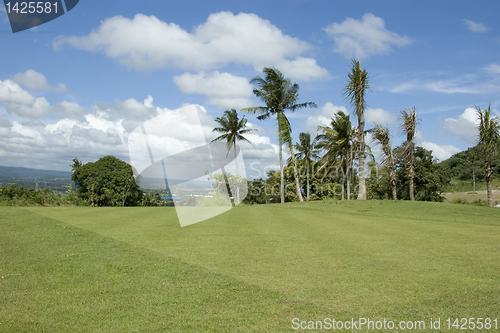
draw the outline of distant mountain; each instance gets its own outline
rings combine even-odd
[[[38,188],[48,188],[59,192],[63,192],[67,191],[69,184],[72,183],[71,178],[71,172],[65,171],[47,170],[18,167],[12,167],[0,166],[0,186],[5,186],[14,185],[17,187],[23,186],[27,188],[35,188],[38,182]]]

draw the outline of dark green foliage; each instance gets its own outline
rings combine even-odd
[[[32,188],[18,187],[11,185],[7,187],[0,187],[0,205],[17,206],[31,206],[35,205],[42,206],[49,206],[72,205],[78,204],[78,198],[74,197],[74,193],[70,190],[65,194],[57,193],[47,188],[36,190]]]
[[[448,159],[437,164],[437,167],[439,171],[443,176],[447,190],[453,190],[453,186],[456,180],[463,181],[472,182],[473,174],[473,167],[474,169],[476,184],[484,181],[484,162],[481,156],[479,146],[475,146],[467,149],[452,156]],[[500,178],[500,155],[496,155],[492,160],[492,166],[493,178]]]
[[[256,179],[249,181],[248,182],[248,193],[247,195],[243,201],[243,203],[248,204],[265,204],[266,202],[265,191],[266,181],[261,178],[257,179]]]
[[[310,190],[310,200],[319,200],[326,198],[341,199],[342,192],[340,183],[342,178],[342,168],[335,168],[323,178],[324,172],[318,171],[319,163],[313,161],[310,166],[310,174],[309,178]],[[267,175],[263,192],[264,199],[260,200],[269,203],[275,203],[280,202],[280,173],[277,171],[270,171]],[[295,190],[293,166],[290,164],[284,167],[285,195],[285,202],[299,201]],[[297,162],[298,170],[299,182],[302,193],[306,194],[307,188],[307,171],[305,159]],[[351,193],[357,194],[355,186],[357,183],[356,175],[350,175],[353,179],[351,189]]]
[[[444,190],[444,180],[438,169],[436,162],[433,160],[431,151],[427,150],[422,147],[416,146],[414,153],[414,159],[415,175],[414,179],[415,187],[415,200],[424,201],[434,201],[441,202],[445,199],[440,195]],[[368,196],[372,199],[388,199],[392,197],[392,192],[389,174],[385,168],[378,169],[371,164],[372,168],[368,182]],[[395,166],[397,178],[397,191],[399,199],[410,200],[410,191],[406,160],[403,153],[403,147],[399,146],[392,151],[395,158]]]
[[[78,193],[89,205],[96,206],[132,206],[139,205],[143,195],[135,181],[133,174],[132,167],[127,163],[112,156],[101,157],[97,162],[92,162],[82,165],[75,162],[73,166],[72,180],[76,183],[78,189]]]

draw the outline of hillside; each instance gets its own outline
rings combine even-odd
[[[35,188],[37,182],[39,188],[46,188],[60,192],[65,192],[71,182],[71,172],[51,170],[33,169],[34,168],[14,167],[0,166],[0,186],[5,186],[14,185],[17,187],[23,186],[27,188]]]

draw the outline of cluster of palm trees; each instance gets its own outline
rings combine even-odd
[[[322,180],[333,172],[342,171],[342,200],[345,196],[345,188],[349,200],[354,159],[358,161],[358,200],[367,200],[365,172],[365,159],[367,154],[372,156],[370,148],[365,142],[365,135],[371,131],[373,138],[381,144],[384,155],[383,163],[389,172],[393,198],[397,200],[397,183],[394,157],[388,128],[375,123],[373,128],[366,132],[365,125],[366,92],[370,89],[368,72],[361,68],[359,60],[353,59],[348,76],[349,80],[342,91],[351,105],[358,120],[357,129],[352,126],[349,115],[339,110],[332,119],[329,126],[318,126],[318,136],[312,139],[310,133],[300,133],[298,143],[293,144],[290,123],[285,113],[309,107],[318,107],[315,102],[297,103],[299,88],[298,84],[293,83],[275,68],[263,68],[264,77],[255,77],[250,82],[256,86],[253,93],[264,102],[265,106],[260,106],[245,108],[240,111],[256,114],[258,120],[277,119],[278,129],[280,172],[280,197],[282,204],[285,200],[285,193],[283,155],[283,144],[287,147],[291,155],[287,162],[293,169],[297,199],[303,201],[297,165],[297,161],[304,160],[306,168],[306,199],[310,200],[310,190],[309,177],[313,161],[319,161],[316,172],[322,173]],[[485,162],[486,172],[485,177],[488,184],[488,202],[491,203],[491,180],[492,176],[491,159],[498,150],[499,132],[499,119],[490,116],[490,108],[483,110],[477,108],[480,121],[479,130],[479,141]],[[401,147],[406,161],[409,182],[410,200],[415,200],[414,177],[415,177],[414,160],[416,126],[418,121],[415,107],[400,111],[400,131],[407,138]],[[227,141],[228,151],[232,148],[237,140],[250,142],[242,135],[254,130],[245,128],[247,122],[245,118],[239,119],[235,109],[225,111],[224,116],[215,119],[221,125],[213,131],[223,133],[212,141]],[[325,153],[320,157],[321,152]]]

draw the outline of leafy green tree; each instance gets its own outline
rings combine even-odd
[[[286,78],[278,69],[265,67],[263,70],[265,78],[259,77],[255,77],[250,82],[258,87],[252,92],[266,104],[266,106],[252,107],[241,110],[258,114],[257,119],[264,120],[275,116],[278,123],[279,151],[280,167],[280,197],[281,203],[285,202],[285,188],[283,166],[282,147],[285,142],[290,150],[294,167],[294,174],[296,185],[296,194],[300,201],[303,201],[300,189],[299,178],[292,144],[290,123],[285,115],[285,111],[295,111],[302,108],[311,107],[317,107],[317,104],[313,102],[297,103],[299,87],[296,83],[291,83],[290,79]]]
[[[442,176],[436,163],[432,156],[432,152],[421,147],[417,146],[414,151],[414,177],[415,189],[414,196],[415,200],[424,201],[432,201],[441,202],[445,199],[441,195],[444,190],[444,182]],[[402,200],[410,200],[410,182],[409,175],[407,171],[407,157],[404,144],[395,148],[392,153],[394,157],[394,167],[396,171],[397,181],[397,192]],[[386,168],[378,169],[372,167],[368,183],[368,192],[371,199],[388,199],[392,197],[391,176]]]
[[[238,117],[237,111],[234,109],[224,111],[224,115],[222,117],[218,117],[214,120],[221,126],[213,128],[213,132],[224,133],[219,136],[210,142],[219,141],[226,141],[228,150],[229,152],[234,146],[234,152],[236,167],[236,174],[238,174],[237,154],[235,142],[240,141],[245,141],[251,143],[248,139],[242,135],[257,130],[253,129],[247,129],[246,127],[247,121],[244,117],[240,120]]]
[[[89,204],[95,206],[134,206],[140,204],[143,194],[136,183],[133,174],[132,167],[127,163],[112,156],[107,156],[99,159],[98,161],[85,164],[78,167],[73,171],[72,179],[77,185],[79,195]]]
[[[492,160],[495,155],[497,155],[498,151],[500,136],[500,119],[491,116],[490,111],[490,105],[488,109],[482,110],[477,105],[477,114],[479,121],[478,130],[479,144],[479,148],[484,161],[485,174],[485,178],[487,185],[487,199],[489,208],[493,206],[491,184],[493,173],[492,164]]]
[[[415,152],[414,138],[416,130],[417,119],[416,112],[415,108],[411,108],[400,111],[400,117],[401,121],[400,128],[401,132],[406,135],[406,141],[403,146],[403,153],[407,162],[409,183],[409,190],[410,200],[415,201],[414,188],[414,178],[415,174],[414,165],[414,150]]]
[[[299,133],[299,139],[300,143],[296,143],[294,146],[297,152],[296,157],[297,161],[304,160],[306,165],[306,196],[308,202],[310,199],[310,167],[313,160],[319,159],[319,155],[320,150],[316,148],[314,144],[311,139],[311,135],[308,133]],[[288,163],[291,164],[292,160],[290,156]]]
[[[365,96],[365,92],[370,89],[368,74],[366,70],[362,70],[359,60],[352,59],[350,72],[348,75],[349,80],[343,90],[350,103],[355,107],[355,112],[358,119],[357,137],[359,146],[358,154],[359,166],[359,185],[358,200],[366,200],[367,197],[366,192],[365,169],[365,132],[364,128],[365,124],[364,113],[366,107]]]
[[[382,146],[382,150],[385,156],[383,163],[385,167],[388,171],[390,176],[392,191],[393,199],[397,201],[397,184],[396,173],[394,169],[394,159],[392,154],[392,150],[390,141],[389,132],[388,128],[382,126],[376,123],[375,126],[371,131],[373,133],[374,139],[378,141]]]
[[[266,189],[266,181],[261,178],[248,181],[248,193],[246,197],[243,201],[246,204],[265,204],[267,200]]]

